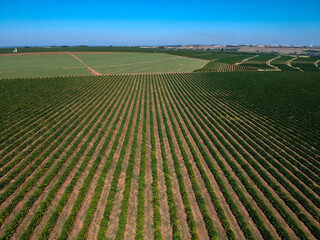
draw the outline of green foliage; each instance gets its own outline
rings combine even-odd
[[[115,204],[121,204],[117,227],[113,233],[117,239],[124,239],[128,223],[130,196],[137,197],[137,214],[134,233],[137,240],[145,238],[146,171],[152,172],[153,239],[162,239],[162,221],[169,221],[172,239],[181,239],[186,234],[193,239],[198,239],[200,226],[205,228],[209,239],[226,238],[231,239],[240,238],[253,239],[259,236],[265,239],[279,238],[284,239],[297,238],[301,239],[320,238],[319,222],[320,194],[320,144],[319,73],[296,72],[270,73],[249,73],[193,73],[121,75],[42,79],[2,80],[0,86],[5,100],[0,100],[0,190],[0,225],[4,229],[0,239],[20,238],[27,239],[38,236],[42,239],[49,239],[61,219],[60,239],[70,238],[81,208],[86,207],[80,219],[82,226],[77,233],[76,239],[86,239],[93,227],[100,239],[105,239]],[[237,58],[237,54],[189,51],[193,58],[206,53],[208,58],[219,55],[224,62]],[[117,199],[119,180],[124,172],[125,177],[122,203]],[[161,200],[168,205],[168,219],[162,219],[159,196],[163,196]],[[131,191],[135,165],[139,169],[137,191]],[[164,179],[164,192],[160,194],[158,171],[162,164]],[[111,189],[103,196],[107,176],[113,169]],[[178,208],[185,212],[179,215],[176,197],[181,197],[183,205]],[[89,190],[93,193],[85,206]],[[101,223],[93,226],[95,216]],[[97,209],[104,202],[102,214]],[[279,65],[288,58],[280,57]],[[65,217],[66,206],[71,206]],[[173,189],[173,183],[177,183],[177,189]],[[74,201],[69,197],[76,193]],[[140,144],[142,151],[136,152]],[[211,210],[217,217],[215,222]],[[147,149],[151,150],[149,160]],[[159,150],[155,140],[159,140]],[[128,164],[124,163],[128,155]]]

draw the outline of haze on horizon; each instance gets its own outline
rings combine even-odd
[[[0,12],[0,46],[17,46],[82,45],[163,45],[186,44],[280,44],[313,45],[320,46],[320,1],[313,0],[299,1],[295,0],[291,1],[287,0],[279,1],[271,0],[267,2],[259,0],[237,1],[192,1],[188,0],[168,1],[102,1],[98,0],[92,1],[64,1],[58,0],[53,2],[35,1],[27,2],[19,0],[11,2],[7,1],[3,3]]]

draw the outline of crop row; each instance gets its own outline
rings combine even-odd
[[[27,123],[15,129],[15,135],[11,138],[7,137],[5,143],[0,146],[2,150],[0,155],[0,159],[2,159],[0,166],[2,167],[14,157],[20,153],[28,146],[29,150],[35,148],[31,144],[49,130],[56,124],[69,114],[69,116],[81,106],[81,102],[87,101],[90,96],[92,88],[91,90],[89,87],[89,91],[84,93],[79,96],[68,101],[61,105],[53,111],[52,110],[43,116],[45,119],[41,121],[36,121],[31,124]],[[99,84],[97,87],[101,88],[103,84]],[[10,152],[10,156],[3,157]],[[25,157],[29,152],[24,152]]]
[[[262,185],[264,184],[260,184],[259,181],[260,180],[253,176],[255,175],[247,168],[244,168],[248,175],[254,179],[254,183],[258,184],[259,183],[259,186],[258,186],[264,193],[264,194],[268,195],[268,196],[270,200],[272,195],[270,195],[264,186]],[[217,136],[219,136],[217,132],[215,131],[216,127],[220,132],[223,131],[218,125],[215,125],[215,128],[210,127],[211,125],[212,124],[207,121],[202,116],[202,118],[206,124],[210,129]],[[255,168],[258,172],[262,174],[264,172],[260,169],[259,171],[259,167],[255,164],[254,163],[250,157],[242,152],[242,156],[244,156]],[[240,159],[236,153],[235,153],[233,154],[232,154],[235,158],[240,164],[242,162],[241,157]],[[233,143],[233,146],[238,146],[238,145],[234,143],[232,139],[227,136],[229,135],[224,135],[228,140],[229,142]],[[312,229],[314,229],[312,225],[307,219],[302,220]],[[225,145],[230,152],[234,151],[233,150],[232,148],[228,148],[228,146],[226,142]],[[263,178],[265,179],[268,177],[265,175],[263,175]],[[225,141],[221,138],[222,139],[218,139],[222,142],[224,142]],[[241,148],[237,148],[237,150],[241,152]],[[266,181],[270,183],[271,182],[270,178],[269,180]],[[203,115],[202,114],[198,112],[199,116]],[[198,102],[196,100],[195,104],[197,105]],[[273,197],[272,199],[275,200]],[[281,206],[276,205],[279,207]],[[242,164],[239,165],[242,166]],[[298,211],[297,215],[299,213]],[[215,121],[210,121],[213,122]]]
[[[314,172],[315,174],[319,174],[319,169],[315,166],[319,166],[318,162],[309,156],[309,152],[304,152],[297,148],[297,142],[295,142],[295,147],[288,142],[293,142],[285,135],[276,135],[271,123],[263,127],[262,123],[254,119],[255,117],[252,115],[249,122],[243,115],[251,114],[240,106],[236,106],[236,112],[234,106],[226,106],[225,103],[222,107],[223,111],[217,110],[219,112],[218,115],[223,116],[229,117],[229,121],[232,121],[238,127],[242,125],[237,124],[237,119],[241,119],[245,125],[249,126],[250,132],[253,132],[260,140],[262,136],[262,138],[264,143],[266,143],[270,146],[264,149],[269,152],[269,147],[273,148],[278,153],[287,160],[291,163],[299,168],[303,172],[313,180],[317,182],[318,181],[310,170]],[[213,104],[222,105],[220,104],[217,96],[210,95],[210,97],[204,96],[207,100]],[[279,145],[278,141],[281,141],[286,148],[279,149]],[[224,111],[227,109],[232,109],[226,114]],[[305,167],[301,167],[302,163]],[[283,139],[287,140],[284,143]],[[270,141],[266,139],[267,137]],[[294,161],[293,157],[296,159]],[[298,154],[294,153],[297,152]],[[211,100],[214,99],[214,101]],[[256,127],[259,126],[259,128]],[[291,150],[294,149],[294,151]]]
[[[201,190],[197,181],[196,178],[195,174],[192,168],[192,166],[185,150],[181,139],[173,120],[172,114],[168,111],[168,115],[175,135],[176,140],[177,140],[182,157],[185,163],[186,168],[188,173],[196,199],[197,202],[207,229],[208,233],[210,239],[216,239],[218,236],[212,220],[208,212],[205,201],[201,193]],[[171,148],[171,151],[175,151],[174,145],[173,144],[171,135],[170,130],[166,121],[166,117],[165,117],[163,105],[163,101],[158,101],[160,102],[160,106],[163,113],[163,118],[164,118],[167,135],[169,140],[169,144]],[[178,159],[174,157],[174,153],[173,155],[174,161],[175,159],[178,164]],[[157,87],[158,93],[159,97],[160,96],[159,91],[159,86]],[[162,99],[164,99],[163,96]],[[182,178],[182,173],[181,176]]]
[[[144,102],[144,108],[142,128],[142,137],[141,150],[140,167],[138,184],[139,184],[138,188],[138,192],[137,199],[138,197],[137,209],[136,228],[136,232],[135,239],[144,239],[144,228],[145,216],[144,212],[145,206],[145,182],[146,160],[146,149],[147,141],[146,137],[147,131],[147,123],[148,97],[147,98],[148,88],[147,83],[145,83]]]
[[[27,97],[23,103],[25,108],[31,108],[33,111],[26,113],[19,117],[19,118],[23,119],[14,124],[15,119],[10,119],[10,125],[6,128],[1,131],[0,136],[0,143],[6,142],[10,137],[14,135],[21,129],[27,127],[32,126],[34,127],[37,122],[41,122],[46,120],[47,116],[51,116],[49,115],[56,113],[53,110],[59,109],[65,105],[70,103],[80,95],[87,91],[95,88],[96,86],[102,83],[92,81],[92,78],[82,82],[77,88],[79,95],[76,95],[72,98],[73,95],[70,96],[70,90],[59,92],[59,98],[53,104],[47,103],[49,104],[44,104],[43,108],[35,108],[35,102],[27,103],[31,99]],[[52,98],[56,97],[56,92],[52,90],[52,93],[48,93],[47,96],[50,100],[51,94]],[[23,94],[26,95],[26,89],[22,89],[19,91],[23,91]],[[16,118],[19,113],[15,113],[14,115]],[[18,87],[15,92],[18,91]],[[4,127],[6,125],[1,125]],[[69,82],[72,84],[72,81]],[[57,82],[59,82],[60,78]]]
[[[213,143],[223,155],[229,164],[233,163],[226,153],[224,151],[212,136],[211,134],[206,131],[210,138],[211,144],[203,134],[198,125],[199,124],[202,129],[206,129],[199,119],[193,114],[198,123],[194,122],[190,114],[185,111],[187,115],[193,126],[196,130],[209,151],[214,160],[217,162],[227,178],[230,184],[238,196],[240,200],[247,210],[252,219],[256,224],[262,235],[266,238],[272,237],[269,232],[264,225],[261,220],[257,213],[253,208],[248,200],[242,192],[237,183],[218,156],[216,152],[212,147],[212,143]],[[207,163],[210,169],[220,185],[219,187],[222,188],[222,191],[227,201],[230,204],[230,208],[235,214],[237,211],[236,207],[232,203],[231,198],[228,193],[224,190],[219,178],[217,175],[213,165],[208,160]],[[241,219],[237,219],[240,226],[243,230],[244,235],[248,238],[253,239],[250,230],[247,229],[247,223]],[[262,209],[267,212],[268,208],[264,205]],[[282,230],[280,225],[279,230],[281,233],[286,231]],[[246,185],[246,187],[250,187],[250,185]],[[180,96],[181,97],[178,101],[184,97]],[[192,109],[188,108],[189,112]],[[201,146],[199,143],[198,147],[200,147]],[[241,179],[245,181],[245,178]],[[257,199],[259,197],[256,195]],[[237,215],[234,216],[237,217]],[[272,215],[269,216],[272,217]]]
[[[125,137],[121,149],[114,173],[110,188],[110,190],[107,198],[107,202],[104,210],[103,217],[100,223],[100,228],[98,232],[98,238],[104,239],[106,234],[110,218],[111,213],[113,208],[114,202],[116,196],[118,183],[120,177],[122,166],[123,160],[124,162],[125,155],[129,140],[131,127],[134,121],[134,114],[132,110]],[[138,93],[141,89],[141,81],[139,81],[139,86],[137,87],[136,94],[133,101],[133,94],[130,101],[133,105],[133,109],[136,109],[137,101],[138,97]],[[121,134],[118,133],[112,147],[112,153],[114,154],[118,145]],[[126,113],[123,121],[121,127],[122,128],[124,127],[125,121],[129,113],[129,107],[127,107]],[[108,156],[110,156],[113,158],[112,154]]]
[[[65,222],[63,226],[60,238],[67,238],[73,226],[74,221],[76,216],[82,205],[82,203],[88,191],[93,177],[98,168],[99,164],[104,156],[104,153],[107,147],[111,140],[113,133],[114,133],[122,112],[123,112],[125,107],[125,103],[128,101],[128,97],[126,97],[123,103],[117,99],[118,103],[114,108],[111,117],[103,130],[98,137],[99,141],[96,141],[95,145],[92,146],[96,148],[91,148],[88,155],[86,157],[88,161],[92,161],[92,156],[99,143],[103,139],[104,139],[103,143],[93,163],[90,167],[90,170],[83,183],[83,184],[75,201],[73,204],[73,207],[69,216]],[[64,206],[66,205],[68,200],[70,196],[67,192],[65,201],[60,201],[61,205],[56,208],[56,211],[62,211]],[[115,119],[111,128],[110,127],[111,120],[115,115],[118,110],[119,112],[117,118]],[[108,135],[105,135],[109,127]],[[42,234],[46,233],[45,229]],[[53,213],[52,217],[56,216]],[[119,109],[120,104],[121,104],[121,108]]]
[[[15,220],[11,223],[7,229],[13,231],[18,225],[22,221],[23,217],[32,206],[32,205],[48,185],[66,161],[76,149],[78,145],[83,139],[79,138],[73,145],[68,152],[56,165],[54,169],[47,175],[45,179],[25,204],[21,211],[15,216]],[[28,232],[36,226],[35,223],[38,224],[41,219],[39,216],[43,216],[44,213],[50,205],[50,203],[53,199],[55,195],[64,182],[68,175],[74,167],[84,152],[88,145],[90,141],[88,141],[80,150],[66,168],[64,172],[60,177],[58,181],[50,191],[45,201],[41,203],[40,207],[41,206],[32,219],[31,223],[26,231]],[[93,130],[88,139],[92,139],[99,129],[101,123],[96,126],[94,132]],[[110,109],[104,113],[103,119],[105,119],[109,113]],[[83,134],[87,134],[90,128],[87,128]],[[101,115],[98,114],[95,118],[96,121]],[[92,124],[95,124],[95,121],[91,121],[90,127],[92,127]],[[22,196],[16,196],[17,200],[21,199]],[[101,114],[105,110],[103,107],[100,111]],[[99,134],[103,137],[103,132]],[[97,111],[100,108],[96,108]],[[91,115],[93,116],[96,112]],[[106,128],[108,125],[106,123]],[[84,164],[81,165],[84,166]]]

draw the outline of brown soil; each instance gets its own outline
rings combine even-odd
[[[98,203],[97,208],[94,214],[92,223],[90,229],[89,227],[88,236],[93,239],[96,239],[99,228],[100,223],[103,216],[105,207],[111,184],[113,176],[114,171],[117,163],[117,159],[119,158],[121,149],[121,144],[119,144],[114,155],[113,161],[112,161],[109,172],[107,174],[102,192],[100,196],[100,199]],[[111,142],[108,147],[106,153],[106,157],[110,153],[114,140],[118,131],[118,127],[112,137]],[[123,133],[120,138],[120,143],[124,141],[125,134]],[[128,123],[126,122],[123,132],[127,127]],[[128,94],[132,94],[132,90],[130,90]],[[123,112],[122,117],[119,121],[123,118],[124,114]],[[126,106],[129,107],[128,103],[126,103]]]
[[[259,239],[263,238],[262,237],[260,233],[251,219],[247,212],[245,207],[242,204],[238,197],[229,184],[228,181],[224,175],[218,164],[216,164],[214,160],[213,162],[216,168],[220,174],[220,176],[223,180],[228,190],[230,195],[231,195],[238,207],[239,211],[240,211],[242,216],[244,217],[248,224],[255,237],[255,238]],[[225,161],[224,159],[217,149],[216,149],[213,144],[212,146],[220,159],[221,159],[229,170],[229,171],[235,178],[235,175],[232,170]],[[232,227],[238,226],[234,217],[228,220],[231,222],[235,222],[237,224]],[[210,152],[209,151],[203,143],[203,145],[208,155],[210,156]],[[202,133],[206,136],[206,132],[202,129],[201,128]],[[200,136],[197,138],[201,140]],[[194,128],[192,127],[195,132],[196,132]],[[195,120],[192,115],[193,120]],[[235,229],[234,232],[236,232]],[[210,141],[208,138],[207,139]]]
[[[157,151],[156,150],[157,165],[158,179],[159,201],[160,206],[161,224],[161,231],[163,239],[171,239],[172,237],[172,229],[170,223],[170,217],[166,191],[167,191],[167,187],[165,183],[165,179],[163,169],[163,163],[161,155],[161,146],[159,137],[158,132],[158,127],[156,119],[156,113],[155,106],[156,108],[153,98],[153,92],[154,90],[152,84],[151,86],[151,91],[152,97],[151,95],[152,100],[151,103],[152,107],[153,121],[155,137],[155,144]]]
[[[202,190],[202,195],[205,199],[208,211],[215,225],[215,227],[220,237],[225,238],[226,238],[225,232],[221,224],[211,200],[210,196],[201,177],[200,173],[194,161],[191,153],[188,146],[187,145],[184,138],[181,139],[184,141],[184,147],[186,150],[191,163],[193,167],[194,172],[197,178],[197,181],[201,190]],[[180,120],[186,132],[187,132],[188,138],[191,142],[193,147],[197,153],[197,155],[202,161],[203,163],[203,159],[199,150],[194,142],[192,137],[184,123],[183,120],[178,112],[178,111],[175,105],[175,110],[178,114],[178,116],[174,115],[172,110],[170,110],[173,116],[178,117]],[[179,133],[180,136],[184,136],[183,135],[179,127],[178,129]],[[176,126],[179,126],[177,122],[175,119],[175,122]],[[169,90],[164,86],[162,87],[164,87],[167,92]],[[218,189],[214,191],[216,192],[219,188],[217,187],[213,189]],[[172,97],[169,97],[170,101],[172,101]],[[205,165],[204,169],[206,170],[207,168]],[[220,194],[222,193],[219,190]],[[243,236],[240,237],[243,238]]]
[[[124,127],[124,131],[123,134],[125,135],[127,131],[130,131],[130,135],[124,158],[121,169],[121,173],[119,179],[117,187],[117,191],[112,211],[111,213],[107,231],[106,234],[107,239],[113,239],[116,237],[117,229],[118,229],[119,217],[121,212],[121,208],[123,197],[123,192],[125,188],[126,174],[129,159],[130,159],[131,150],[133,139],[133,138],[136,122],[138,120],[137,111],[134,111],[133,106],[134,102],[131,103],[131,107],[127,120],[129,121],[131,114],[134,114],[134,118],[132,124],[132,128],[126,130]],[[138,103],[136,104],[139,104],[139,99],[137,99]],[[138,93],[139,89],[135,92]]]
[[[208,239],[208,233],[205,226],[202,215],[199,208],[193,191],[192,190],[192,185],[188,176],[189,176],[188,172],[184,163],[184,161],[180,151],[178,143],[175,137],[175,134],[172,128],[172,125],[167,112],[165,108],[163,113],[166,116],[172,137],[177,156],[180,164],[180,168],[182,173],[184,182],[187,192],[190,201],[191,209],[192,210],[195,222],[196,222],[198,235],[200,239]],[[160,96],[161,100],[166,98],[164,96]],[[188,146],[185,145],[184,148],[188,150]],[[175,122],[176,126],[178,126],[178,122]],[[183,137],[182,132],[179,136]],[[192,157],[188,160],[193,161]],[[205,186],[199,186],[203,188]]]
[[[87,176],[82,176],[79,180],[77,185],[74,190],[73,193],[70,198],[67,205],[64,208],[54,229],[54,230],[51,235],[51,238],[55,239],[57,239],[52,237],[54,236],[58,237],[60,233],[62,227],[72,208],[73,203],[76,198],[79,191],[82,185],[82,183],[78,183],[83,177],[83,179]],[[104,140],[107,136],[107,134],[106,134],[101,141],[98,146],[95,152],[90,161],[90,162],[94,160],[100,150]],[[98,172],[99,174],[101,169],[102,171],[104,161],[102,160],[98,168]],[[114,122],[116,117],[116,115],[115,115],[109,125],[108,129],[110,129]],[[119,122],[116,131],[115,129],[114,135],[116,135],[120,126]],[[85,175],[87,175],[91,166],[89,166],[85,171]],[[120,122],[123,117],[125,113],[122,113],[122,118],[121,116],[120,120]],[[110,142],[109,146],[112,146],[113,142]],[[95,186],[90,187],[95,189]],[[55,233],[54,232],[55,230],[59,232]],[[97,173],[94,175],[97,176]],[[115,104],[113,104],[114,108]],[[125,99],[121,100],[124,101],[124,100]]]
[[[37,172],[37,170],[41,168],[51,157],[57,150],[65,141],[64,139],[59,145],[43,162],[25,181],[16,191],[17,191],[22,188],[23,188],[23,186],[27,184],[28,180],[30,180]],[[8,205],[10,201],[14,196],[14,194],[13,194],[3,203],[2,207],[4,207],[7,203]],[[17,175],[12,181],[13,182],[24,172],[28,169],[27,167]],[[68,119],[68,116],[72,116],[71,114],[77,111],[77,108],[65,117],[65,119]],[[8,172],[4,177],[7,175],[17,167],[16,165],[11,171],[8,171]],[[44,152],[54,143],[51,143],[47,148],[42,151],[43,152]],[[5,191],[10,185],[10,184],[4,188],[1,192]],[[55,166],[53,165],[46,171],[48,172]],[[69,145],[67,149],[72,145],[75,140],[73,140]],[[92,102],[83,106],[83,108],[92,104]],[[34,161],[38,159],[41,154],[37,157],[36,157]],[[32,150],[34,151],[41,146],[40,144],[36,149]],[[44,178],[46,176],[43,176],[40,180]],[[97,104],[95,99],[94,105],[95,104]],[[79,137],[80,133],[79,133],[77,137]],[[85,121],[86,117],[82,122]],[[70,134],[72,134],[73,130]],[[64,120],[59,121],[60,122]],[[49,138],[51,136],[50,134]]]
[[[30,210],[30,214],[26,216],[22,223],[17,229],[15,236],[19,236],[24,230],[25,228],[32,216],[32,213],[36,211],[39,206],[40,202],[44,200],[47,192],[44,192],[36,202]],[[37,186],[33,187],[35,188],[32,188],[22,201],[15,207],[16,211],[20,211],[21,208],[33,193]],[[58,178],[62,173],[65,168],[65,167],[70,160],[76,153],[75,151],[71,156],[66,162],[65,166],[62,169],[54,179],[47,187],[47,189],[50,189],[56,182]],[[74,141],[78,138],[83,130],[82,130],[71,143],[68,148],[72,145]],[[16,214],[11,214],[7,220],[10,221],[10,219]],[[44,175],[42,178],[40,178],[39,182],[42,182],[45,177]],[[82,140],[82,144],[83,144],[87,137],[86,137]],[[25,185],[21,185],[18,190],[22,188]],[[50,170],[54,165],[48,170],[49,172]],[[101,103],[104,100],[100,100]],[[54,204],[50,206],[55,206],[55,204]],[[84,121],[87,117],[83,120]],[[62,189],[64,189],[63,186]],[[78,165],[80,164],[79,162]]]
[[[149,106],[151,104],[149,100],[149,97],[147,97],[147,110],[148,108],[147,115],[147,120],[146,118],[147,123],[146,142],[147,142],[146,149],[146,163],[145,184],[145,207],[144,211],[145,215],[144,224],[144,239],[152,239],[154,234],[153,227],[154,227],[153,222],[153,200],[152,185],[151,185],[153,180],[152,176],[151,161],[151,146],[149,143],[151,142],[150,123],[149,125],[150,119],[150,115]],[[148,94],[150,94],[149,92],[148,90]]]
[[[176,206],[179,226],[178,225],[181,235],[182,239],[190,239],[191,237],[189,232],[189,228],[187,222],[187,217],[185,213],[184,205],[180,191],[178,182],[176,174],[174,170],[174,168],[172,156],[170,150],[169,142],[166,134],[163,135],[165,147],[167,155],[168,165],[171,178],[172,185],[172,189]],[[165,129],[164,125],[163,118],[161,118],[161,130],[164,134],[166,132]],[[161,111],[159,103],[159,99],[157,96],[157,106],[156,106],[161,113]],[[161,191],[160,188],[159,191]]]
[[[136,229],[137,208],[138,194],[139,183],[140,163],[141,156],[142,140],[143,123],[144,109],[144,105],[148,103],[144,101],[144,100],[146,84],[145,80],[143,83],[144,83],[142,90],[142,94],[141,111],[140,115],[137,120],[140,122],[139,127],[139,129],[137,139],[137,144],[135,160],[133,171],[131,190],[129,200],[127,223],[125,230],[124,239],[132,240],[135,239]]]

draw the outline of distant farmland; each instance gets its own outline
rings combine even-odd
[[[126,74],[102,76],[89,76],[0,80],[0,239],[320,239],[320,73],[298,72],[194,73]],[[97,56],[78,54],[79,58],[99,72],[105,73],[114,67],[97,66],[99,63],[119,65],[117,60],[111,61],[106,54]],[[159,69],[173,71],[172,64],[187,64],[185,58],[172,59],[172,55],[160,55],[155,59],[143,58],[145,62],[158,61]],[[148,68],[137,55],[128,55],[127,61],[143,72]],[[62,63],[75,67],[82,65],[69,55],[60,55]],[[196,60],[188,67],[199,67],[203,62]],[[167,66],[161,61],[169,57]],[[249,56],[244,56],[236,59],[240,61]]]
[[[196,69],[200,68],[209,61],[206,60],[182,57],[178,56],[159,53],[102,53],[104,52],[92,53],[53,52],[45,53],[29,53],[0,55],[0,79],[11,78],[45,77],[56,76],[90,75],[95,74],[133,73],[175,72],[191,72]]]

